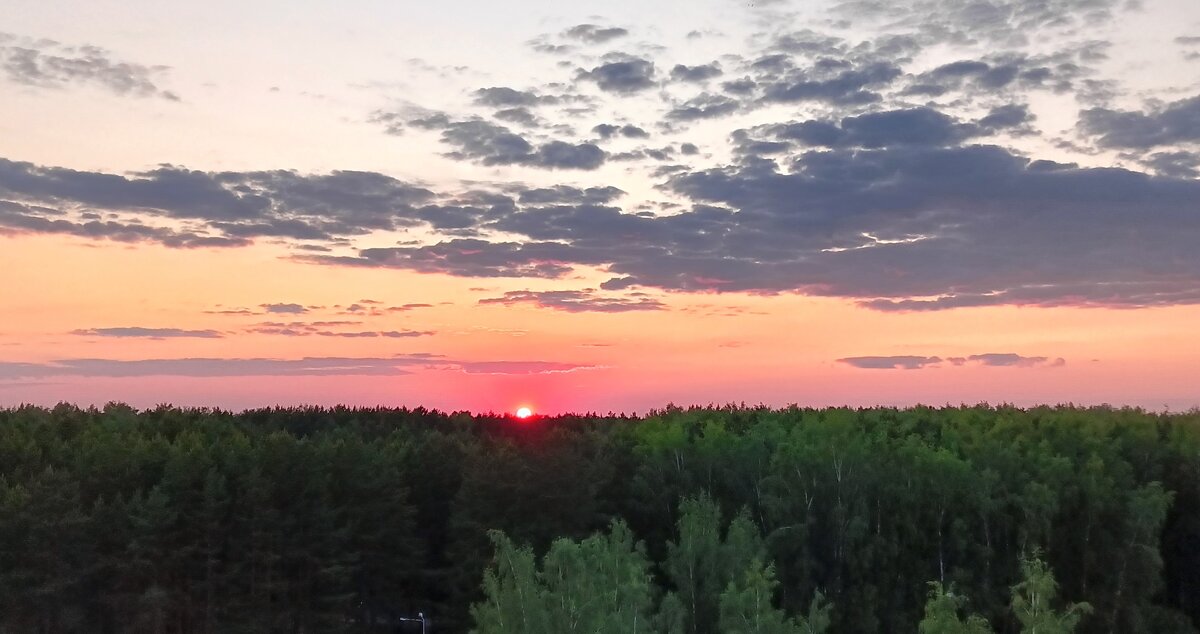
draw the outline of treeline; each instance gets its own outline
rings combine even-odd
[[[164,407],[141,411],[112,403],[102,409],[24,407],[0,411],[0,632],[417,632],[400,617],[427,616],[434,632],[500,632],[490,606],[507,583],[500,555],[529,564],[527,580],[550,595],[546,559],[558,570],[579,569],[608,551],[633,553],[618,560],[623,592],[646,586],[636,601],[610,600],[623,615],[645,601],[646,614],[693,614],[669,620],[657,615],[650,631],[725,632],[735,616],[757,605],[777,628],[823,623],[828,632],[931,632],[950,606],[963,621],[998,632],[1022,632],[1024,622],[1012,603],[1035,561],[1055,580],[1055,610],[1086,602],[1090,608],[1072,613],[1079,632],[1193,632],[1200,619],[1200,414],[1154,414],[1134,409],[981,407],[889,409],[668,408],[642,418],[577,416],[531,420],[401,409],[263,409],[240,413]],[[703,613],[675,609],[689,590],[679,564],[689,506],[706,501],[711,552],[741,533],[722,573],[693,577],[704,589]]]

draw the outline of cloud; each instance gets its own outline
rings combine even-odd
[[[478,303],[482,305],[491,304],[511,305],[525,303],[534,305],[540,308],[546,308],[568,312],[604,312],[609,313],[654,310],[663,310],[667,307],[660,301],[646,297],[603,297],[589,291],[524,291],[506,291],[502,297],[481,299]]]
[[[0,158],[0,228],[15,232],[64,234],[129,242],[150,241],[173,247],[221,247],[249,245],[258,235],[303,240],[328,240],[421,224],[414,207],[434,196],[430,191],[381,174],[340,170],[328,174],[304,175],[282,170],[267,172],[203,172],[168,166],[129,175],[122,175],[39,166]],[[148,218],[159,222],[191,222],[191,229],[144,224]],[[112,212],[108,218],[98,218],[98,211]]]
[[[601,27],[591,24],[581,24],[570,28],[563,32],[564,37],[577,40],[589,44],[596,44],[605,43],[618,38],[628,35],[628,30],[618,27]]]
[[[43,364],[15,363],[0,363],[0,378],[34,378],[60,376],[104,377],[118,378],[156,376],[209,377],[266,376],[358,376],[365,375],[388,376],[410,374],[403,366],[427,365],[436,360],[423,354],[390,358],[308,357],[300,359],[246,358],[189,358],[126,360],[104,359],[66,359]]]
[[[875,310],[932,310],[989,305],[1142,307],[1200,303],[1200,257],[1187,237],[1200,229],[1193,202],[1200,197],[1200,182],[1153,177],[1127,169],[1089,168],[1031,160],[994,146],[943,147],[907,144],[875,149],[850,148],[800,152],[779,161],[753,156],[732,165],[699,171],[682,170],[668,179],[666,189],[693,201],[692,207],[670,215],[649,216],[598,203],[520,205],[478,221],[481,235],[500,234],[514,239],[457,238],[421,245],[361,249],[356,256],[308,256],[311,262],[402,269],[470,277],[526,277],[562,279],[579,267],[599,267],[628,285],[689,292],[790,292],[851,298]]]
[[[1053,359],[1043,356],[1024,356],[1013,353],[986,353],[967,356],[965,362],[974,362],[984,366],[1003,367],[1025,367],[1048,366],[1057,367],[1065,365],[1066,361],[1061,357]],[[947,360],[959,366],[964,362],[961,358],[951,358]]]
[[[870,89],[886,85],[903,74],[898,67],[884,62],[876,62],[854,68],[848,61],[815,66],[811,69],[799,69],[791,71],[782,78],[766,86],[763,99],[768,102],[791,103],[809,101],[825,102],[833,105],[848,106],[865,105],[880,101],[882,95]]]
[[[1094,108],[1080,112],[1080,127],[1084,134],[1094,138],[1099,145],[1106,147],[1138,149],[1143,150],[1159,146],[1200,142],[1200,95],[1162,105],[1147,112],[1114,110],[1105,108]]]
[[[444,118],[417,121],[419,127],[440,129],[442,141],[455,149],[446,156],[459,160],[471,160],[487,165],[517,165],[547,169],[567,169],[594,170],[604,163],[607,154],[593,143],[571,143],[555,140],[535,145],[521,135],[515,133],[506,127],[478,119],[455,121]]]
[[[388,312],[406,312],[422,308],[429,308],[433,306],[432,304],[424,303],[409,303],[398,306],[392,306],[385,309]]]
[[[738,96],[746,96],[752,94],[758,86],[756,82],[748,77],[736,80],[721,82],[721,88],[726,92]]]
[[[655,68],[653,62],[645,59],[634,57],[630,57],[596,66],[589,71],[579,71],[578,78],[595,82],[600,89],[607,92],[622,94],[636,93],[655,86]]]
[[[979,135],[983,131],[977,126],[960,123],[951,117],[931,108],[923,107],[904,110],[897,110],[871,113],[843,118],[839,126],[828,122],[812,121],[775,127],[770,130],[777,139],[792,140],[811,146],[880,148],[910,145],[921,146],[944,146],[955,145],[970,137]]]
[[[90,239],[103,239],[126,243],[153,242],[176,248],[213,248],[247,246],[252,242],[244,237],[203,235],[194,232],[147,225],[137,220],[125,222],[106,220],[86,219],[79,217],[69,219],[61,217],[62,211],[40,205],[32,206],[0,199],[0,233],[33,233],[67,235]]]
[[[0,228],[27,233],[58,222],[87,223],[83,215],[109,209],[132,217],[191,223],[199,239],[233,240],[217,226],[297,220],[348,236],[417,226],[432,231],[429,241],[349,250],[343,240],[335,252],[296,254],[295,259],[320,264],[403,269],[468,277],[530,277],[560,280],[580,267],[596,268],[647,288],[702,292],[801,293],[849,298],[875,310],[931,310],[992,305],[1143,307],[1200,303],[1200,255],[1186,237],[1200,232],[1194,201],[1200,198],[1200,182],[1116,168],[1092,168],[1030,159],[996,146],[947,144],[983,130],[982,121],[962,122],[927,108],[918,112],[884,111],[813,123],[828,136],[756,139],[753,135],[792,129],[788,123],[754,128],[733,163],[698,169],[672,164],[662,188],[684,203],[663,216],[614,205],[621,192],[613,187],[534,187],[517,183],[444,195],[378,174],[358,172],[306,175],[289,172],[205,173],[173,167],[129,177],[0,161],[0,206]],[[1175,174],[1185,174],[1187,156],[1160,157],[1180,165]],[[781,145],[747,145],[759,140]]]
[[[425,353],[418,353],[387,357],[306,357],[298,359],[258,358],[191,358],[123,360],[98,358],[88,359],[64,359],[44,363],[0,362],[0,380],[35,379],[54,377],[92,377],[125,378],[160,376],[201,378],[224,377],[361,376],[398,376],[412,374],[414,369],[452,368],[471,374],[527,375],[564,373],[598,368],[598,366],[549,361],[456,361]]]
[[[293,303],[275,303],[271,304],[261,304],[260,306],[265,312],[275,314],[300,314],[307,313],[308,309],[302,305]]]
[[[384,247],[361,249],[356,256],[308,256],[301,259],[316,263],[379,268],[397,268],[429,273],[441,273],[465,277],[532,277],[553,279],[561,277],[571,271],[578,259],[570,245],[546,242],[527,243],[507,242],[494,242],[471,238],[442,241],[436,244],[411,247]],[[607,259],[598,255],[593,262],[601,265]]]
[[[976,125],[985,130],[991,131],[1021,128],[1028,125],[1035,117],[1030,111],[1027,105],[1021,104],[1010,104],[992,108],[988,114],[978,120]]]
[[[493,116],[497,119],[517,124],[526,127],[532,127],[537,125],[539,120],[533,113],[526,108],[521,107],[519,108],[507,108],[495,112]]]
[[[689,121],[722,117],[732,114],[738,110],[740,103],[736,100],[720,95],[704,94],[689,100],[671,109],[665,116],[669,119],[680,121]]]
[[[973,365],[996,367],[1061,367],[1067,363],[1062,357],[1052,359],[1044,356],[1025,356],[1013,353],[986,353],[960,357],[918,356],[909,355],[887,356],[866,356],[841,358],[836,361],[862,369],[895,369],[914,370],[941,366],[944,362],[954,366]]]
[[[599,369],[599,366],[584,365],[558,362],[536,361],[486,361],[482,362],[463,362],[457,364],[462,371],[469,374],[518,375],[551,374],[567,373],[584,370]]]
[[[165,66],[148,66],[115,59],[104,49],[90,45],[68,46],[47,40],[10,39],[0,38],[0,67],[10,81],[35,87],[61,89],[73,84],[94,85],[118,95],[136,97],[155,97],[177,101],[179,96],[158,86],[155,81],[169,69]]]
[[[1175,151],[1171,152],[1157,152],[1149,155],[1142,161],[1148,166],[1155,170],[1157,174],[1168,177],[1190,179],[1200,178],[1200,153],[1184,151]]]
[[[964,44],[983,41],[993,45],[1023,46],[1033,38],[1041,40],[1053,34],[1077,35],[1082,27],[1096,27],[1112,19],[1116,9],[1138,6],[1121,0],[989,0],[985,2],[964,2],[960,0],[903,0],[885,3],[874,0],[845,0],[835,5],[835,12],[865,28],[878,24],[898,24],[908,26],[930,44],[945,43]]]
[[[522,91],[507,87],[489,87],[476,90],[474,94],[476,103],[481,105],[505,108],[528,106],[534,106],[549,101],[554,101],[530,91]]]
[[[332,327],[357,324],[361,322],[340,320],[336,321],[301,322],[264,322],[253,326],[247,329],[247,333],[296,337],[320,336],[325,337],[356,338],[411,338],[435,335],[434,331],[421,330],[355,331],[328,330]]]
[[[576,203],[594,205],[600,205],[609,203],[623,196],[625,192],[613,186],[581,188],[565,185],[556,185],[551,187],[524,189],[520,190],[518,196],[519,203],[533,205],[558,204],[567,204]]]
[[[418,331],[410,330],[396,331],[320,331],[311,334],[319,336],[332,337],[355,338],[375,338],[379,337],[388,338],[410,338],[435,335],[436,333],[432,331]]]
[[[693,66],[678,64],[673,67],[670,73],[671,80],[683,82],[703,82],[722,75],[723,71],[718,63],[714,62],[708,64]]]
[[[84,336],[92,336],[122,338],[151,338],[155,339],[174,338],[221,338],[224,334],[215,330],[188,330],[176,328],[115,327],[108,328],[95,328],[74,330],[72,334]]]
[[[838,359],[838,362],[864,369],[899,369],[912,370],[940,364],[943,360],[939,357],[905,356],[873,356],[851,357]]]
[[[605,124],[595,125],[591,130],[603,139],[608,139],[619,135],[628,138],[648,138],[649,134],[642,128],[629,124],[619,126],[614,124]]]
[[[964,59],[948,63],[912,77],[904,91],[906,95],[926,97],[940,97],[956,91],[967,97],[986,96],[1033,90],[1049,90],[1056,93],[1065,93],[1072,90],[1091,73],[1094,63],[1103,59],[1108,42],[1090,41],[1051,54],[1031,56],[1023,53],[998,53],[979,59]]]
[[[1025,105],[1007,105],[994,108],[977,122],[962,122],[933,108],[925,107],[882,111],[846,117],[837,122],[814,120],[762,126],[752,131],[769,137],[775,141],[759,141],[748,131],[735,132],[735,141],[741,153],[758,155],[780,153],[790,148],[789,143],[813,147],[846,148],[858,147],[875,149],[892,147],[915,146],[945,147],[958,145],[970,139],[1006,130],[1022,130],[1033,118]]]

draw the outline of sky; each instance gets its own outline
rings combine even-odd
[[[1200,4],[1192,0],[925,0],[498,2],[44,2],[8,0],[0,36],[0,406],[59,403],[205,406],[233,409],[279,405],[421,406],[443,410],[638,413],[670,404],[885,405],[1101,403],[1183,411],[1200,402]]]

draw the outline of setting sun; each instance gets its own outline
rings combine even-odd
[[[532,410],[528,407],[521,407],[516,410],[516,416],[523,419],[528,418],[533,414]]]

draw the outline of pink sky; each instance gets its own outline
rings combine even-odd
[[[1194,379],[1200,372],[1200,131],[1200,5],[1184,0],[1091,3],[1086,17],[1068,0],[1020,16],[998,0],[996,20],[981,21],[954,0],[929,13],[900,3],[886,20],[843,3],[697,3],[687,15],[641,2],[613,2],[604,16],[539,0],[506,7],[294,7],[246,11],[218,2],[209,13],[186,14],[154,3],[100,4],[68,13],[20,0],[0,41],[0,405],[120,402],[241,408],[284,404],[428,406],[448,410],[637,412],[674,404],[1105,403],[1180,410],[1200,406]]]

